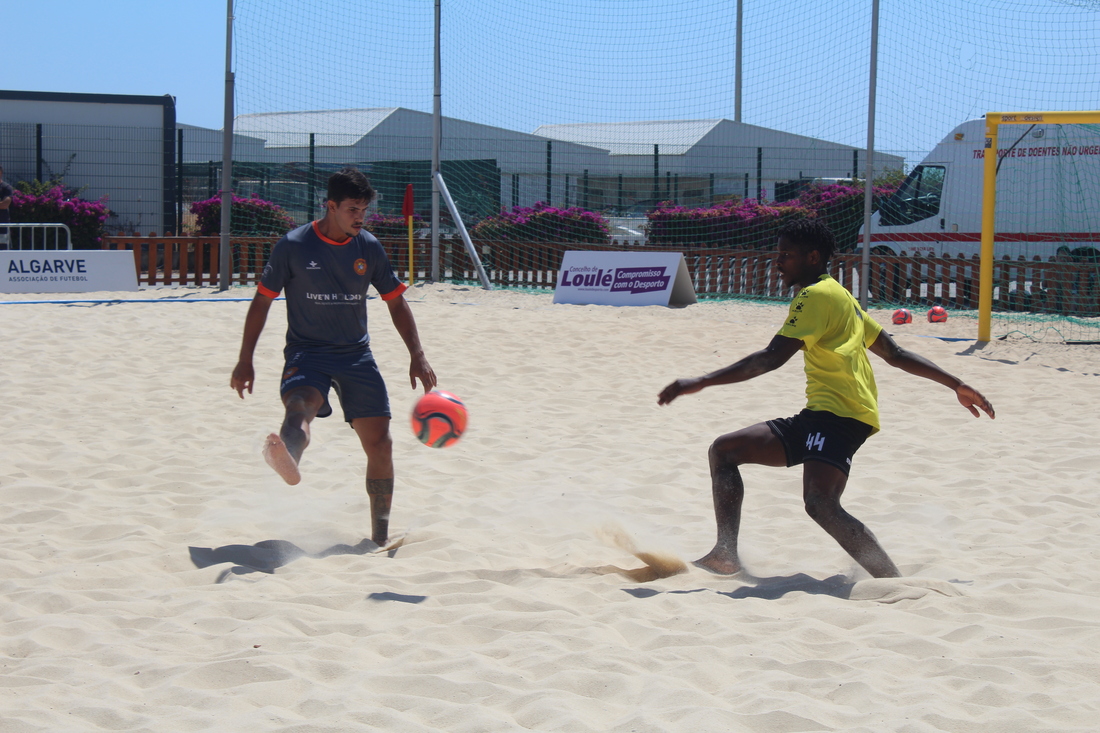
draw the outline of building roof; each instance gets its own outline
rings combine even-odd
[[[653,153],[653,144],[659,145],[661,155],[674,155],[685,154],[704,137],[723,121],[722,119],[705,119],[701,120],[625,122],[619,123],[592,123],[543,125],[536,129],[533,134],[554,139],[588,145],[608,150],[611,155],[644,155]]]
[[[361,109],[326,110],[248,114],[236,116],[234,124],[234,132],[265,138],[269,148],[282,147],[301,147],[309,143],[303,140],[309,132],[315,134],[314,145],[336,147],[353,145],[401,108],[365,108]]]

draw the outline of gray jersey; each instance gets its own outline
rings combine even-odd
[[[373,285],[384,301],[398,297],[407,288],[397,277],[382,246],[374,236],[364,231],[343,243],[337,243],[322,236],[314,222],[291,231],[276,244],[262,275],[258,289],[260,293],[273,298],[285,289],[288,316],[287,351],[305,349],[334,353],[349,352],[366,347],[369,343],[366,302],[368,285]]]

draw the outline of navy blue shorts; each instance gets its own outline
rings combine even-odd
[[[369,348],[362,351],[348,354],[336,354],[299,350],[287,353],[279,394],[284,395],[290,390],[305,386],[315,387],[321,394],[325,401],[316,416],[322,418],[330,416],[333,411],[328,399],[329,387],[334,388],[339,398],[347,423],[358,418],[391,416],[386,386]]]
[[[854,455],[869,436],[873,427],[853,418],[841,417],[829,412],[804,409],[797,416],[766,421],[767,425],[784,446],[788,467],[801,464],[808,460],[816,460],[832,465],[848,475]]]

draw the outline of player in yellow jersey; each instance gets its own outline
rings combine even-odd
[[[727,367],[701,377],[680,379],[662,389],[657,401],[662,405],[707,387],[745,381],[782,366],[798,351],[803,350],[807,380],[807,408],[794,417],[766,421],[717,438],[708,450],[717,528],[716,546],[695,564],[718,574],[734,574],[741,570],[737,544],[744,485],[737,466],[751,464],[782,467],[802,464],[804,501],[807,513],[874,577],[900,577],[900,572],[869,529],[840,506],[853,455],[869,436],[879,430],[877,390],[867,351],[875,353],[890,365],[953,389],[959,402],[978,418],[980,409],[994,419],[994,408],[982,394],[923,357],[900,347],[860,306],[852,294],[827,274],[827,264],[835,248],[833,234],[817,219],[800,219],[785,226],[780,233],[775,264],[786,286],[800,289],[790,305],[787,320],[766,347]]]

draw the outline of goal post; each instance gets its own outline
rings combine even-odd
[[[1087,111],[1054,111],[1001,113],[991,112],[986,114],[986,127],[984,145],[982,202],[979,296],[978,341],[988,342],[991,338],[993,286],[997,164],[1000,158],[998,151],[998,134],[1000,125],[1073,124],[1100,123],[1100,110]]]

